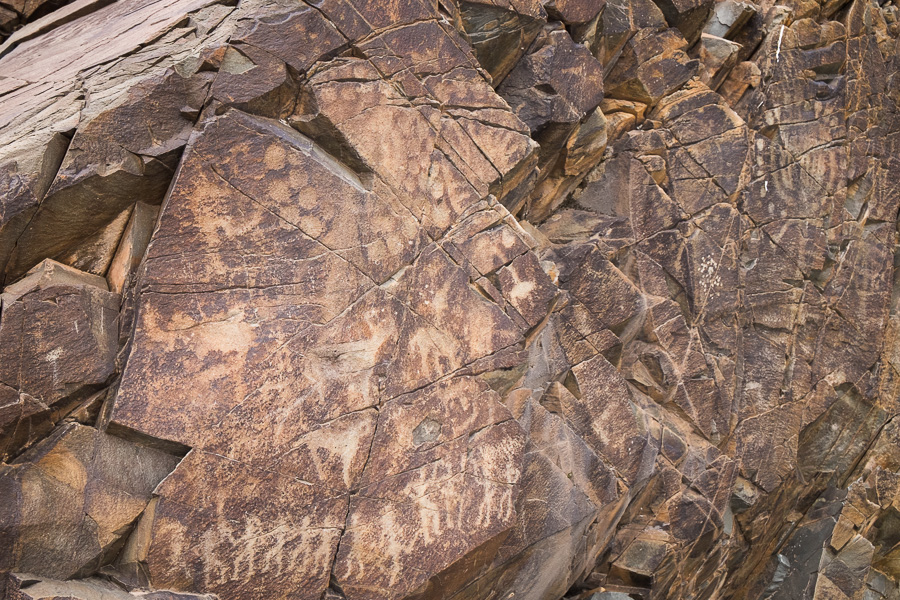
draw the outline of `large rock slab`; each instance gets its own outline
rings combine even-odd
[[[276,122],[232,110],[210,121],[190,145],[147,255],[137,330],[110,426],[191,446],[195,449],[158,491],[161,499],[147,525],[151,539],[145,558],[152,585],[241,595],[259,587],[242,566],[238,550],[263,531],[284,531],[271,558],[258,554],[260,573],[271,579],[269,593],[319,597],[334,576],[342,588],[393,598],[408,594],[511,526],[515,515],[512,502],[523,433],[488,386],[464,378],[430,392],[412,391],[490,357],[522,339],[522,329],[470,285],[468,275],[437,246],[424,240],[413,215],[391,195],[367,191],[358,176],[304,136]],[[258,174],[220,162],[221,153],[268,155]],[[482,417],[446,402],[449,397],[469,398],[475,389],[494,407]],[[413,500],[439,515],[459,515],[429,534],[430,513],[393,514]],[[245,490],[217,510],[202,508],[194,498],[233,493]],[[416,556],[438,542],[446,550],[425,568]],[[401,449],[381,446],[403,441],[405,435],[413,463],[394,465]],[[221,550],[209,557],[190,541],[200,534]],[[266,489],[280,489],[285,504],[272,505],[265,500]],[[264,444],[246,429],[249,422],[267,433]],[[371,547],[394,558],[388,562],[372,561]],[[480,511],[485,517],[479,525],[461,517]],[[266,423],[275,412],[280,414],[274,436]],[[315,510],[302,516],[293,509],[298,502]],[[454,418],[469,413],[473,420],[452,425]],[[423,529],[420,544],[405,536]],[[458,535],[455,550],[445,544]],[[341,405],[321,400],[342,397]],[[170,377],[157,379],[159,367]],[[426,441],[434,457],[423,454]],[[403,411],[421,404],[409,417]]]

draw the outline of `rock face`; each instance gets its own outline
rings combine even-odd
[[[80,0],[0,6],[0,207],[0,599],[173,600],[288,598],[319,600],[900,599],[900,322],[896,276],[900,198],[900,10],[874,0],[787,0],[785,4],[700,0],[316,0]]]

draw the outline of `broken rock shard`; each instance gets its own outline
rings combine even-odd
[[[213,0],[0,0],[0,599],[307,600],[768,600],[900,600],[900,325],[898,291],[900,9],[874,0],[793,0],[779,5],[733,0],[279,0],[272,2]]]

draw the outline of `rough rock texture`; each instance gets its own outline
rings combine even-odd
[[[900,10],[889,0],[786,0],[785,4],[731,0],[78,0],[64,6],[52,1],[0,6],[0,185],[0,599],[154,600],[267,599],[351,600],[900,599],[900,302],[896,273],[900,198]]]

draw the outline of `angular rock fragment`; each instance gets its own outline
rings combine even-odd
[[[225,48],[221,55],[221,64],[210,92],[212,97],[223,104],[275,119],[283,119],[292,113],[298,93],[298,84],[286,63],[266,51],[249,44],[234,44]]]
[[[733,39],[734,35],[760,10],[754,3],[737,0],[724,0],[716,3],[708,21],[703,29],[703,33],[726,39]]]
[[[653,106],[663,97],[677,89],[693,77],[699,65],[697,61],[691,61],[684,51],[688,45],[680,34],[674,29],[668,29],[658,33],[650,29],[642,29],[625,43],[622,53],[606,79],[606,93],[612,98],[641,102]]]
[[[117,552],[135,520],[145,508],[156,485],[174,469],[180,458],[161,451],[137,445],[79,424],[67,424],[11,464],[0,467],[0,482],[4,501],[0,510],[0,531],[8,542],[0,554],[0,570],[5,572],[46,573],[46,577],[64,579],[91,573]]]
[[[5,266],[15,247],[16,240],[32,218],[35,207],[47,192],[62,162],[69,144],[69,138],[61,133],[49,132],[38,136],[30,143],[10,144],[12,151],[2,159],[2,168],[0,178],[0,188],[3,192],[2,209],[2,222],[0,222],[0,262]]]
[[[35,267],[22,281],[6,287],[0,298],[3,304],[0,325],[0,387],[5,401],[0,406],[0,455],[4,460],[14,455],[49,431],[50,427],[80,405],[91,393],[108,383],[114,372],[114,362],[118,347],[118,325],[119,295],[107,291],[106,280],[48,260]]]
[[[528,127],[512,114],[507,105],[471,67],[474,59],[459,49],[455,32],[449,32],[430,20],[390,32],[370,41],[365,50],[372,60],[348,59],[333,61],[308,81],[309,100],[301,105],[291,123],[315,139],[331,138],[324,142],[332,154],[364,171],[375,172],[401,196],[397,199],[424,222],[424,229],[437,238],[466,207],[491,193],[512,209],[522,205],[534,176],[537,144],[528,137]],[[398,58],[385,56],[385,43],[399,53],[408,37],[430,40],[430,48],[416,46],[413,52],[400,53]],[[412,104],[409,99],[421,96],[454,107],[446,112]],[[413,76],[416,70],[437,63],[440,73],[420,73],[425,85]],[[381,77],[382,68],[396,81],[400,89]],[[361,110],[373,98],[380,98],[370,112]],[[411,145],[404,132],[414,132],[415,144]],[[336,103],[335,98],[347,98],[346,104]],[[440,176],[440,185],[433,183]]]
[[[597,106],[603,98],[603,74],[601,66],[586,49],[575,44],[565,30],[546,28],[532,46],[531,51],[510,74],[498,90],[515,112],[529,127],[532,135],[541,145],[539,165],[543,167],[553,160],[580,120]]]
[[[541,220],[561,204],[582,180],[589,170],[601,160],[606,150],[610,132],[609,120],[598,107],[580,123],[567,141],[555,166],[535,188],[529,203],[528,217],[535,220]]]
[[[588,23],[597,17],[603,9],[605,5],[604,1],[588,0],[550,0],[543,3],[544,7],[548,12],[551,17],[569,25],[578,25]]]
[[[522,56],[541,29],[546,19],[546,12],[539,2],[535,0],[514,3],[505,2],[461,0],[458,4],[458,25],[464,32],[480,65],[489,73],[495,87],[500,84]]]
[[[691,46],[696,41],[708,19],[714,3],[707,0],[655,0],[670,26],[678,28]]]
[[[760,83],[760,71],[758,66],[754,63],[745,61],[738,64],[731,70],[726,78],[720,85],[718,91],[733,107],[750,87],[757,87]]]
[[[741,46],[725,39],[704,33],[701,37],[699,58],[703,69],[700,79],[712,89],[717,90],[736,63]]]
[[[510,74],[498,90],[521,119],[528,125],[532,136],[540,145],[538,164],[543,182],[532,195],[526,211],[531,219],[540,220],[546,216],[550,207],[555,207],[578,180],[567,181],[566,175],[583,176],[587,169],[584,164],[596,163],[605,148],[605,120],[601,112],[594,112],[603,97],[603,69],[599,62],[584,48],[574,43],[565,30],[546,27],[532,45],[530,51]]]
[[[133,89],[114,106],[87,105],[82,117],[82,122],[51,185],[37,206],[22,207],[31,215],[26,228],[11,230],[8,235],[17,236],[6,267],[7,282],[15,279],[42,259],[73,248],[113,220],[134,201],[159,204],[168,186],[181,149],[187,140],[193,121],[184,114],[183,107],[201,105],[210,77],[187,79],[173,72]],[[124,122],[132,124],[132,130],[125,130],[119,125]]]
[[[56,257],[61,263],[69,265],[83,271],[98,275],[105,275],[113,259],[114,254],[128,222],[131,216],[132,208],[128,207],[117,216],[107,225],[75,247]]]
[[[141,261],[156,224],[159,208],[140,202],[135,205],[116,249],[106,277],[111,291],[122,293]]]
[[[112,582],[99,578],[89,578],[65,581],[22,575],[10,575],[10,586],[16,587],[7,592],[9,598],[17,600],[49,600],[62,597],[78,600],[133,600],[138,597],[148,600],[216,600],[216,596],[205,594],[199,595],[160,590],[154,591],[134,590],[129,592]]]
[[[657,5],[650,0],[637,0],[630,2],[623,0],[612,0],[607,2],[595,27],[587,28],[575,40],[585,42],[604,67],[604,71],[607,75],[615,65],[625,44],[641,29],[651,29],[658,32],[667,27],[666,21]]]

